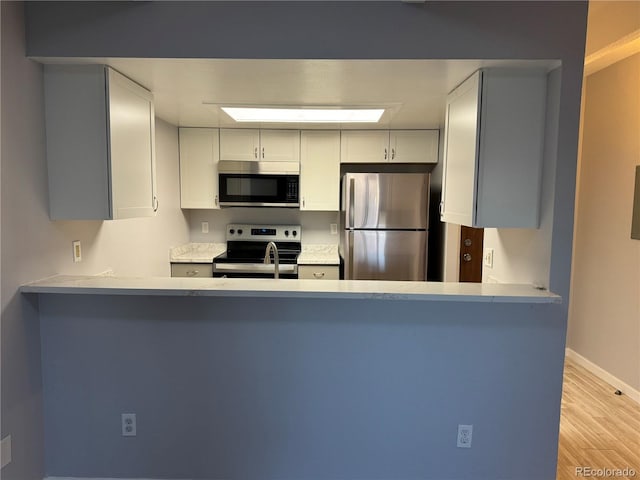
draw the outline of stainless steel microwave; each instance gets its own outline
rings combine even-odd
[[[221,207],[299,207],[299,162],[242,161],[220,161],[218,170],[219,174],[219,203]]]

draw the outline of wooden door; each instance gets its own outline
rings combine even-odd
[[[483,244],[484,229],[461,226],[460,252],[459,282],[469,282],[480,283],[482,280]]]

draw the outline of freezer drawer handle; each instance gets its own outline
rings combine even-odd
[[[324,277],[325,276],[325,272],[314,272],[313,275],[315,278],[319,279]]]
[[[199,271],[197,270],[189,270],[191,271],[187,271],[186,274],[187,276],[192,277],[198,275]]]

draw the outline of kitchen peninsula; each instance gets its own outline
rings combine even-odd
[[[173,296],[289,298],[406,300],[511,303],[562,303],[558,295],[528,285],[498,284],[449,283],[438,282],[329,280],[318,282],[314,280],[274,279],[187,278],[147,277],[143,278],[102,276],[67,276],[61,275],[22,286],[21,293],[57,294]]]
[[[555,463],[538,461],[551,456],[558,423],[546,421],[558,415],[555,392],[560,388],[564,325],[560,297],[528,286],[490,284],[464,285],[447,283],[187,278],[55,277],[21,287],[27,301],[38,304],[41,334],[47,463],[52,472],[96,477],[153,478],[307,478],[312,470],[315,478],[479,478],[476,473],[497,464],[504,478],[552,478]],[[137,438],[121,437],[117,426],[122,411],[137,414]],[[473,449],[456,449],[457,425],[474,425]],[[523,448],[512,449],[515,431],[527,431]],[[95,461],[97,451],[120,457],[120,462]],[[521,464],[529,464],[530,475],[521,477]],[[106,432],[85,442],[90,431]],[[66,422],[71,414],[78,421]]]

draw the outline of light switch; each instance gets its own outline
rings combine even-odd
[[[201,229],[202,233],[209,233],[209,223],[207,222],[201,222]]]
[[[78,239],[78,241],[73,241],[73,259],[74,263],[77,263],[82,261],[81,248],[81,243]]]

